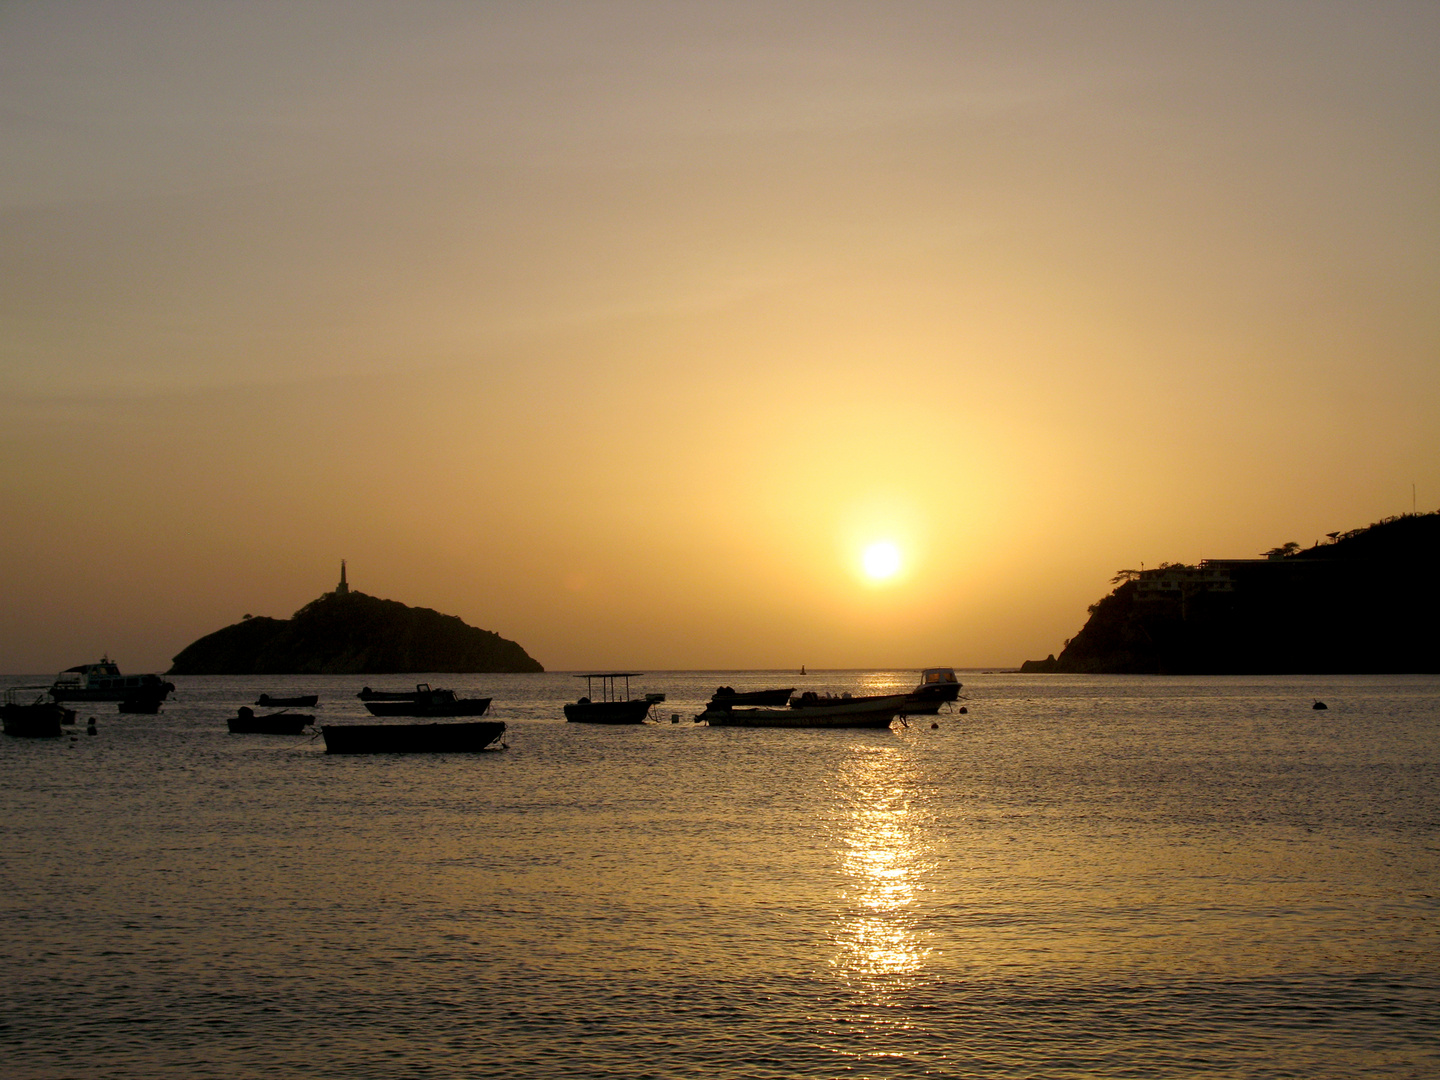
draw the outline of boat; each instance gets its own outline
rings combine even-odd
[[[75,713],[52,700],[46,700],[46,687],[13,687],[6,690],[0,708],[0,728],[6,736],[34,738],[54,738],[62,735],[61,724],[74,723]]]
[[[902,715],[932,715],[938,712],[941,701],[921,698],[912,693],[900,695],[889,694],[853,696],[847,692],[839,695],[821,694],[811,691],[807,691],[798,696],[791,698],[789,702],[790,707],[794,709],[825,708],[833,705],[855,702],[880,702],[899,695],[906,700]]]
[[[320,726],[328,754],[462,752],[475,752],[484,750],[505,732],[506,724],[496,721],[476,721],[472,722],[419,724],[328,724]]]
[[[54,701],[122,701],[149,698],[162,701],[175,689],[174,684],[164,680],[155,674],[123,676],[116,665],[104,655],[99,663],[78,665],[60,672],[49,691]]]
[[[248,706],[239,707],[237,716],[228,718],[228,728],[231,733],[296,735],[301,733],[306,726],[314,722],[315,717],[311,715],[283,712],[262,715],[258,715]]]
[[[306,708],[315,707],[318,703],[318,695],[299,695],[288,697],[273,697],[263,692],[255,702],[256,706],[279,708]]]
[[[736,709],[709,707],[696,719],[705,721],[711,726],[767,727],[784,728],[888,728],[895,718],[904,714],[908,694],[832,700],[828,703],[778,709]]]
[[[963,684],[959,682],[953,668],[931,668],[922,670],[920,684],[911,692],[911,696],[920,700],[933,700],[939,703],[953,702],[957,699]]]
[[[427,684],[418,684],[415,694],[408,700],[394,700],[366,701],[366,708],[374,716],[446,717],[451,716],[479,716],[487,712],[492,698],[461,699],[451,690],[430,688]]]
[[[722,686],[717,689],[711,699],[711,704],[733,706],[741,705],[760,706],[773,706],[786,705],[794,691],[794,687],[787,688],[737,692],[733,688]]]
[[[579,674],[574,677],[587,679],[587,693],[576,702],[563,706],[567,722],[602,723],[611,724],[642,723],[646,720],[652,705],[665,700],[664,694],[648,694],[642,699],[629,699],[629,679],[643,673],[610,672]],[[593,679],[601,682],[601,700],[592,700]],[[625,679],[624,698],[617,693],[614,682],[618,678]]]
[[[416,691],[376,691],[367,686],[363,688],[356,696],[363,701],[377,700],[381,701],[404,700],[414,700],[421,692],[429,689],[427,684],[420,684]]]

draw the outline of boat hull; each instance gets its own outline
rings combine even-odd
[[[564,705],[564,712],[568,722],[615,724],[642,723],[647,719],[651,703],[642,699],[634,699],[626,701],[577,702]]]
[[[898,695],[880,698],[853,699],[842,703],[782,709],[707,709],[701,716],[710,726],[737,727],[873,729],[888,728],[893,720],[904,712],[906,696]]]
[[[423,695],[426,691],[403,691],[397,692],[372,690],[368,687],[364,687],[356,696],[363,701],[407,701],[414,700]]]
[[[264,716],[242,717],[232,717],[227,720],[230,733],[247,734],[300,735],[305,727],[314,722],[314,715],[282,713]]]
[[[341,754],[436,753],[481,751],[497,740],[507,728],[504,722],[480,721],[463,723],[401,724],[350,724],[321,726],[327,753]]]
[[[62,736],[62,725],[66,711],[58,705],[49,703],[21,704],[0,704],[0,723],[6,736],[28,738],[53,738]]]
[[[492,699],[457,699],[446,701],[428,701],[421,700],[399,701],[366,701],[366,708],[374,716],[438,717],[481,716],[487,711]]]

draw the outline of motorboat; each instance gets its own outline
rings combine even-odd
[[[381,700],[364,702],[371,715],[382,716],[443,717],[452,716],[479,716],[485,713],[491,703],[492,698],[461,699],[450,689],[433,689],[427,684],[418,684],[414,696],[407,700]]]
[[[823,703],[810,703],[803,707],[738,709],[709,707],[697,718],[713,726],[796,728],[888,728],[895,717],[904,715],[908,694],[851,698],[835,698]]]
[[[101,662],[80,665],[62,671],[48,690],[55,701],[123,701],[151,698],[161,702],[175,689],[174,685],[155,674],[123,676],[116,665],[103,655]]]
[[[746,706],[781,706],[787,704],[795,687],[749,691],[737,691],[727,686],[720,686],[711,697],[711,705],[723,707]]]
[[[576,702],[563,706],[567,722],[603,723],[610,724],[643,723],[647,718],[652,705],[665,700],[664,694],[647,694],[644,698],[634,699],[629,698],[629,679],[643,673],[607,672],[579,674],[574,677],[587,679],[587,693]],[[616,691],[615,680],[623,678],[626,682],[623,697]],[[600,700],[593,700],[595,679],[600,681]]]
[[[318,703],[318,695],[299,695],[287,697],[273,697],[263,692],[255,702],[256,706],[278,708],[306,708],[315,707]]]
[[[940,703],[953,702],[957,699],[963,684],[958,680],[953,668],[931,668],[922,670],[920,683],[911,692],[912,697],[923,700],[933,700]]]
[[[236,717],[228,718],[228,728],[231,733],[296,735],[301,734],[304,728],[314,722],[315,717],[310,715],[286,712],[258,715],[248,706],[241,706]]]
[[[328,724],[320,726],[328,754],[420,753],[443,752],[476,752],[486,749],[506,731],[506,724],[496,721],[477,721],[473,722],[418,724]]]

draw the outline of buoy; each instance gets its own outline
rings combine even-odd
[[[932,730],[938,730],[939,727],[938,722],[932,722],[931,727]]]
[[[680,714],[672,714],[671,721],[672,724],[678,724],[680,721]]]
[[[957,710],[961,714],[968,714],[968,707],[962,706]]]
[[[1326,703],[1317,700],[1312,707],[1315,710],[1325,710],[1329,708]]]

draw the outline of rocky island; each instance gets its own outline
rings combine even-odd
[[[1120,571],[1113,580],[1117,588],[1089,608],[1089,621],[1058,655],[1023,664],[1023,672],[1134,674],[1440,673],[1440,513],[1403,515],[1347,532],[1328,534],[1328,539],[1305,550],[1291,541],[1255,559],[1205,559],[1195,566],[1165,563],[1153,569]]]
[[[518,644],[493,632],[469,626],[457,617],[349,590],[343,565],[339,587],[306,605],[288,619],[250,617],[196,640],[174,657],[170,675],[251,674],[389,674],[415,672],[482,673],[541,672],[545,669]]]

